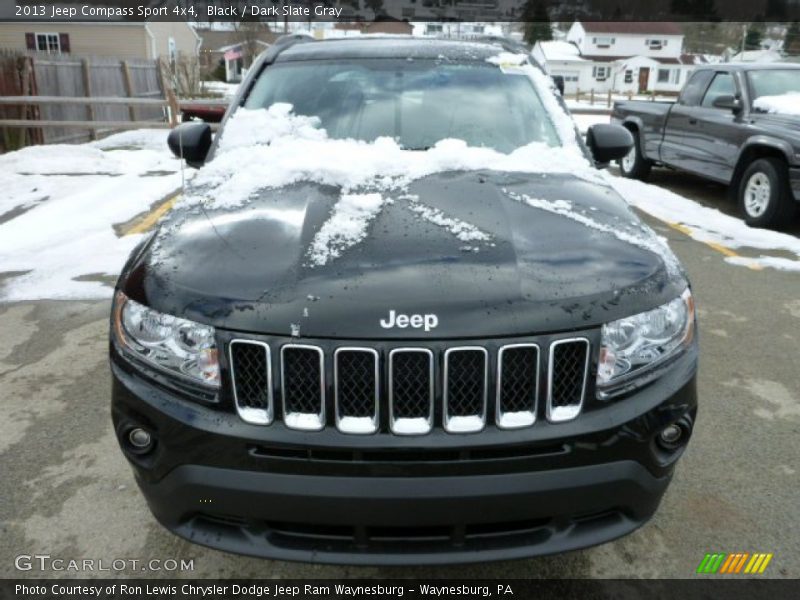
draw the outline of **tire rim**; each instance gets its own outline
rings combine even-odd
[[[750,177],[746,183],[744,195],[744,206],[748,215],[752,217],[759,217],[763,215],[770,203],[771,189],[770,181],[767,175],[761,172],[757,172]]]
[[[621,166],[624,171],[628,173],[632,172],[636,162],[636,149],[635,144],[627,154],[623,157]]]

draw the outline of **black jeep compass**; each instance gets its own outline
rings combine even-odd
[[[692,295],[685,274],[672,253],[613,190],[601,166],[626,154],[633,140],[615,125],[596,125],[581,141],[552,82],[523,56],[506,53],[498,45],[403,38],[371,38],[317,42],[290,36],[275,44],[252,66],[215,137],[206,123],[184,123],[170,134],[171,149],[198,169],[172,214],[131,255],[116,286],[111,325],[112,407],[117,438],[156,520],[188,540],[228,551],[280,559],[330,563],[401,564],[483,561],[561,552],[603,543],[633,531],[654,515],[692,431],[696,410],[697,339]]]

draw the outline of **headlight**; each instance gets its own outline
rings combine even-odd
[[[649,311],[605,324],[602,328],[600,353],[597,378],[598,394],[599,398],[605,398],[625,390],[615,388],[621,384],[642,376],[666,359],[691,343],[693,337],[695,320],[693,299],[688,288],[681,296],[670,302]]]
[[[114,329],[117,339],[125,349],[137,357],[159,369],[195,382],[215,387],[219,387],[219,367],[214,327],[212,327],[158,312],[128,298],[121,292],[117,292],[114,311]]]

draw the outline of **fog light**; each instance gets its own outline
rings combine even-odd
[[[683,430],[678,424],[670,424],[662,430],[659,437],[661,442],[665,445],[670,446],[674,446],[679,442],[683,435]]]
[[[128,440],[133,447],[139,450],[147,449],[152,444],[152,438],[149,432],[141,428],[133,428],[128,435]]]

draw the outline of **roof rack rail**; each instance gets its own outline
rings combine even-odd
[[[278,55],[288,48],[297,44],[304,43],[314,42],[318,40],[307,34],[301,33],[295,33],[279,36],[265,52],[265,63],[272,63],[278,56]]]

